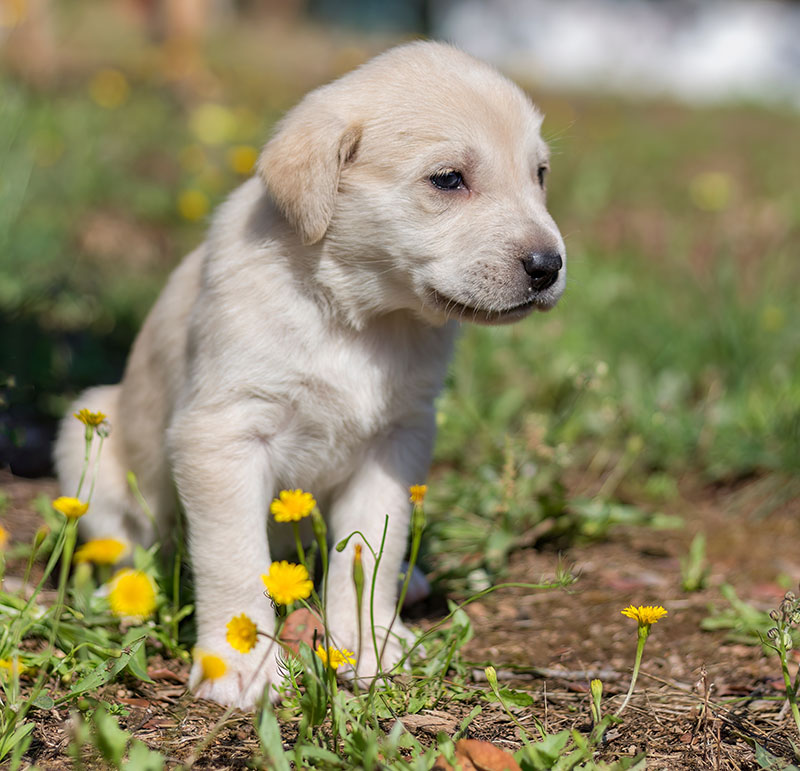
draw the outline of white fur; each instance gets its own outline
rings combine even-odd
[[[376,625],[385,629],[392,616],[409,523],[409,485],[425,480],[434,436],[433,402],[443,383],[458,318],[499,324],[554,305],[564,288],[564,269],[553,287],[535,292],[520,260],[530,251],[564,248],[536,175],[548,152],[537,131],[542,119],[520,89],[489,67],[442,43],[416,43],[393,49],[337,81],[308,95],[282,122],[262,155],[258,176],[243,184],[217,211],[206,242],[177,267],[137,337],[121,384],[88,390],[74,405],[108,413],[112,427],[90,511],[80,522],[85,536],[112,536],[149,543],[157,537],[128,492],[124,473],[132,468],[163,532],[175,521],[175,488],[186,516],[196,591],[198,647],[224,656],[229,666],[225,677],[201,683],[197,665],[190,678],[199,695],[245,708],[254,706],[266,682],[276,680],[277,654],[264,643],[246,656],[233,651],[225,641],[226,623],[245,612],[267,633],[274,629],[274,617],[260,577],[291,543],[291,527],[267,522],[268,503],[283,487],[312,491],[326,516],[332,544],[358,529],[377,547],[386,514],[390,527],[376,587]],[[358,650],[350,549],[332,553],[327,605],[334,645]],[[67,417],[56,445],[56,461],[64,493],[75,490],[82,460],[83,426]],[[429,179],[444,168],[462,170],[470,190],[440,191]],[[378,665],[367,639],[357,674],[374,675]],[[401,648],[393,634],[387,646],[385,667],[398,660]],[[367,576],[372,567],[365,548]],[[398,622],[392,632],[406,635]]]

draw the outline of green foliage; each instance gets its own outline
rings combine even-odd
[[[587,771],[643,771],[647,767],[645,754],[642,753],[632,758],[625,758],[609,763],[593,760],[593,746],[576,731],[564,730],[558,733],[546,735],[542,740],[533,744],[527,744],[517,752],[515,757],[523,771],[571,771],[579,769]]]
[[[753,645],[764,644],[764,637],[767,629],[773,625],[769,613],[759,609],[740,599],[732,586],[724,583],[720,588],[720,592],[729,605],[721,607],[712,607],[710,615],[701,621],[701,628],[708,630],[729,630],[728,637],[731,641]],[[791,633],[795,646],[800,644],[800,630],[792,628]]]
[[[704,533],[697,533],[693,539],[690,545],[688,554],[681,559],[681,584],[683,591],[690,592],[698,591],[705,588],[710,570],[706,558],[706,539]]]
[[[773,755],[758,743],[754,743],[755,759],[759,767],[768,771],[800,771],[796,765],[788,763],[784,760]]]
[[[128,732],[120,728],[117,720],[104,705],[98,704],[93,710],[88,720],[78,717],[70,752],[78,767],[83,767],[80,759],[83,751],[93,748],[105,763],[104,766],[119,771],[162,771],[165,766],[165,758],[159,753],[147,747],[142,741],[132,738]]]

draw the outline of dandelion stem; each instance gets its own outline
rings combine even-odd
[[[68,577],[75,545],[77,538],[77,520],[72,520],[67,523],[65,539],[61,561],[57,600],[54,613],[54,622],[50,638],[51,645],[54,640],[63,607]]]
[[[382,668],[381,651],[378,646],[374,615],[375,595],[377,575],[384,551],[386,537],[388,529],[388,516],[385,516],[384,525],[380,546],[374,562],[370,588],[370,623],[372,640],[375,654],[377,658],[377,665],[378,675],[382,675]],[[370,689],[372,692],[377,681],[377,677],[371,685]],[[389,633],[387,629],[387,638]]]
[[[394,624],[402,608],[418,556],[422,536],[425,526],[424,508],[421,503],[415,503],[412,514],[412,540],[408,563],[400,593],[381,650],[380,658],[382,659]]]
[[[149,505],[139,489],[137,478],[133,471],[128,471],[126,477],[129,487],[141,509],[152,526],[158,541],[164,544],[164,540],[159,530],[157,521]]]
[[[91,501],[91,500],[97,479],[102,448],[104,440],[104,436],[99,433],[99,441],[98,448],[96,453],[91,485],[87,502]]]
[[[797,702],[797,679],[793,685],[789,670],[785,647],[782,643],[779,649],[779,653],[787,700],[799,733],[800,733],[800,709]],[[798,677],[800,677],[800,668],[798,671]]]
[[[490,687],[494,695],[507,715],[520,731],[523,741],[528,738],[532,738],[530,733],[520,722],[510,710],[500,692],[494,667],[489,666],[484,670]],[[547,735],[541,722],[533,715],[533,719],[543,741]]]
[[[298,557],[300,562],[307,570],[310,574],[311,571],[306,561],[306,557],[300,535],[298,522],[292,520],[292,524]]]
[[[361,544],[355,544],[354,557],[352,569],[352,575],[356,598],[357,633],[358,637],[357,642],[356,665],[355,669],[357,670],[363,649],[363,602],[364,574],[361,554],[362,550]],[[357,693],[358,689],[357,678],[354,678],[353,682]]]
[[[90,462],[91,447],[94,433],[94,429],[88,426],[87,425],[85,433],[85,451],[84,462],[81,474],[76,493],[76,497],[80,498],[80,494]]]
[[[650,629],[650,625],[639,625],[637,647],[632,677],[629,689],[621,706],[615,714],[618,718],[626,708],[632,695],[637,679],[645,645]]]

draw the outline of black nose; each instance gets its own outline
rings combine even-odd
[[[557,251],[544,251],[530,253],[522,261],[526,273],[530,276],[532,288],[538,291],[546,289],[553,285],[556,281],[563,264],[561,256]]]

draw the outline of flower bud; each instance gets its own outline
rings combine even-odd
[[[601,703],[603,687],[602,681],[599,679],[594,679],[590,682],[591,700],[591,709],[593,722],[596,724],[600,722],[601,718]]]
[[[315,506],[311,514],[313,533],[314,531],[315,536],[318,541],[326,541],[327,533],[327,526],[318,508]]]
[[[490,665],[485,668],[484,672],[486,676],[488,682],[493,691],[498,691],[498,683],[496,669]]]
[[[41,546],[44,541],[50,533],[50,528],[46,525],[41,525],[37,530],[34,537],[33,546],[34,551],[38,550]]]
[[[315,506],[311,513],[311,519],[312,527],[320,552],[320,556],[322,561],[323,571],[327,570],[328,557],[327,528],[326,524],[317,506]]]
[[[363,597],[364,585],[364,572],[362,562],[362,544],[356,543],[354,547],[354,554],[352,570],[353,581],[356,591],[358,610],[360,612]]]

